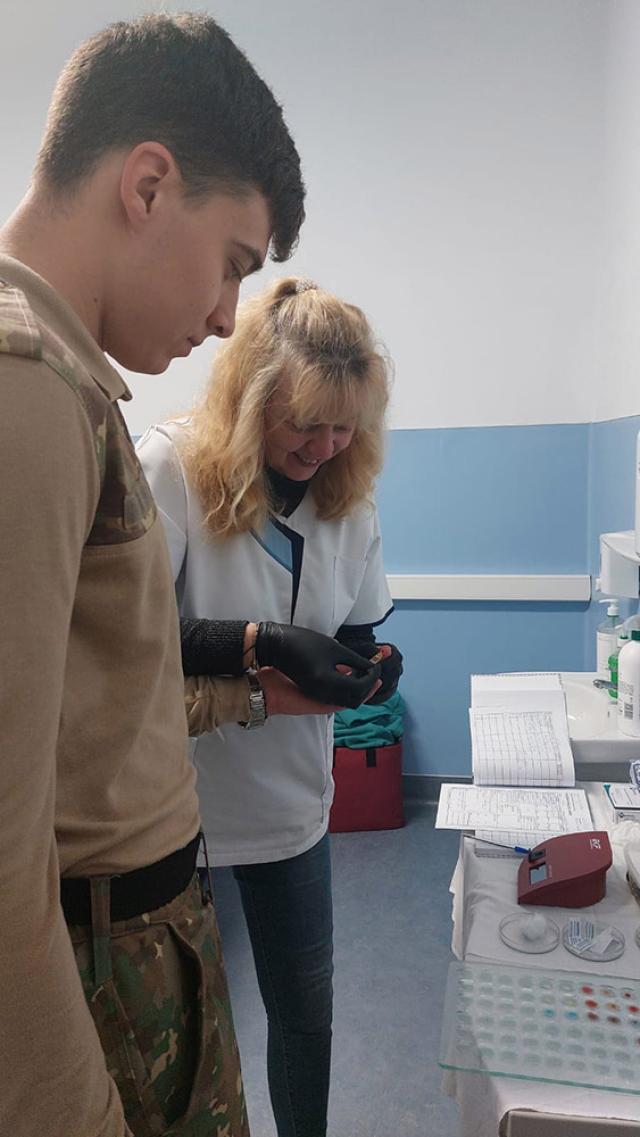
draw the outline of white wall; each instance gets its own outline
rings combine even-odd
[[[609,51],[607,60],[605,182],[605,227],[601,273],[602,345],[602,369],[595,389],[593,415],[596,420],[623,417],[640,414],[640,4],[635,0],[616,0],[611,6]]]
[[[288,0],[221,0],[209,5],[276,91],[300,148],[309,189],[307,224],[291,270],[309,275],[365,308],[396,362],[393,426],[413,427],[580,421],[591,418],[594,391],[602,373],[597,315],[597,272],[602,254],[602,225],[605,34],[609,11],[599,0],[356,0],[323,0],[323,4]],[[55,74],[76,42],[102,24],[155,6],[120,0],[65,0],[65,4],[3,2],[3,88],[12,94],[0,104],[3,150],[13,158],[0,183],[0,213],[8,214],[26,181]],[[133,432],[189,402],[206,374],[213,350],[209,344],[161,377],[133,377],[135,399],[126,412]],[[283,270],[274,265],[262,275],[263,281]],[[187,6],[184,0],[164,6],[176,10]]]

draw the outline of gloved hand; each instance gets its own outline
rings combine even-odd
[[[387,645],[391,650],[391,654],[382,660],[380,665],[382,685],[367,702],[377,705],[384,702],[394,694],[397,688],[399,679],[403,672],[403,656],[397,647],[391,643]],[[386,645],[376,645],[377,648]]]
[[[380,664],[374,664],[328,636],[306,628],[267,621],[259,623],[255,646],[255,657],[258,667],[271,666],[279,670],[296,684],[304,694],[319,702],[354,709],[362,703],[380,675]],[[340,664],[353,670],[351,675],[342,674],[335,669]]]
[[[384,702],[394,694],[397,688],[399,679],[403,672],[403,656],[397,647],[392,644],[378,644],[372,639],[359,640],[355,637],[349,637],[348,645],[351,649],[359,654],[371,658],[382,647],[387,647],[390,652],[380,663],[381,686],[367,702],[376,705]]]

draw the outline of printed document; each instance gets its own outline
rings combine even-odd
[[[538,837],[543,840],[544,836],[591,830],[592,821],[585,792],[581,789],[546,789],[444,784],[441,789],[435,828],[492,831],[492,835],[508,844],[517,844],[530,849],[531,844],[525,844],[523,837]]]
[[[522,676],[515,675],[471,676],[472,703],[470,721],[474,781],[476,785],[575,786],[575,773],[567,723],[565,697],[558,674]]]
[[[575,772],[568,730],[565,697],[559,673],[472,675],[470,721],[474,785],[443,785],[435,827],[474,830],[479,839],[501,845],[530,848],[551,836],[592,829],[592,822],[585,792],[575,788]],[[490,845],[476,847],[485,855],[491,855]]]

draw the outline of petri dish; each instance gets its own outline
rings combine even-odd
[[[540,954],[550,952],[558,945],[560,938],[560,930],[553,920],[539,913],[533,915],[520,912],[516,912],[508,915],[501,920],[499,926],[499,932],[502,942],[511,949],[526,954]]]
[[[581,959],[592,962],[608,962],[619,958],[625,950],[625,942],[624,935],[612,925],[601,923],[595,923],[587,918],[581,919],[573,918],[564,925],[562,932],[562,942],[567,951]]]

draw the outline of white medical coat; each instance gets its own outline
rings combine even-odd
[[[383,568],[379,522],[374,506],[361,506],[345,520],[318,521],[311,491],[288,518],[274,517],[263,534],[240,534],[223,541],[204,530],[202,507],[184,472],[178,450],[188,424],[183,420],[150,428],[137,444],[138,456],[149,481],[167,537],[181,615],[190,618],[265,620],[296,624],[333,636],[342,625],[380,624],[393,608]],[[198,774],[198,789],[204,829],[212,862],[221,865],[267,862],[292,857],[312,847],[325,833],[333,794],[332,765],[333,741],[332,716],[271,716],[263,727],[251,732],[233,723],[195,740],[192,753]]]

